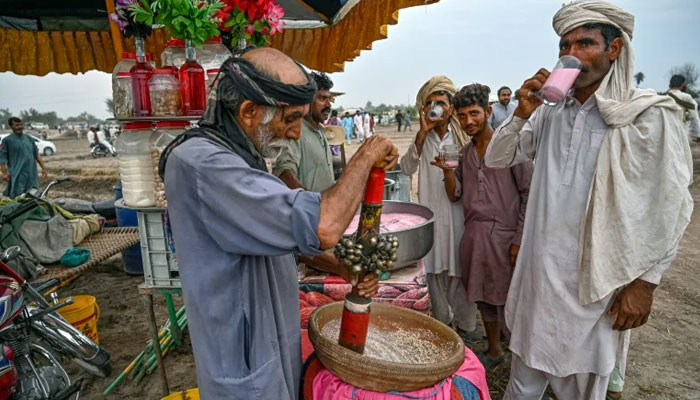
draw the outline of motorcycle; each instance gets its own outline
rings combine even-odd
[[[82,379],[72,381],[59,361],[64,357],[73,361],[91,374],[101,377],[107,377],[111,372],[111,362],[109,352],[71,325],[56,310],[73,303],[72,297],[59,303],[57,296],[53,295],[51,304],[40,294],[57,285],[58,280],[52,280],[35,287],[20,276],[6,264],[18,257],[21,251],[17,245],[6,249],[0,257],[0,400],[78,400]],[[10,214],[0,218],[0,227],[21,214],[29,211],[40,204],[36,197],[30,195],[31,200],[27,201]]]
[[[115,199],[110,199],[101,201],[93,202],[87,200],[72,198],[59,198],[51,200],[53,203],[74,214],[97,214],[106,219],[105,227],[117,226],[116,217]],[[67,176],[50,182],[41,193],[35,192],[35,194],[38,198],[45,199],[48,192],[52,186],[70,180]]]
[[[117,155],[115,151],[111,151],[104,145],[100,143],[96,143],[92,145],[91,151],[91,155],[93,158],[106,157],[109,155],[113,156],[111,157],[116,157]]]

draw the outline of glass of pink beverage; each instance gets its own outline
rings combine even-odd
[[[440,146],[439,157],[444,167],[453,169],[458,167],[460,156],[459,152],[460,150],[460,146],[456,144],[450,144]]]
[[[560,58],[551,72],[541,90],[536,93],[537,97],[546,105],[550,106],[554,106],[560,103],[567,95],[573,87],[575,81],[581,70],[582,64],[576,57],[565,55]]]

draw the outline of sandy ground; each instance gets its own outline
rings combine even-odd
[[[677,259],[656,291],[654,310],[648,324],[634,331],[629,357],[625,399],[700,399],[700,288],[700,248],[697,244],[700,239],[700,218],[697,209],[682,241]],[[123,271],[120,256],[116,256],[88,272],[61,291],[61,295],[90,294],[97,297],[102,313],[98,326],[101,344],[111,352],[114,370],[112,377],[103,379],[92,378],[72,366],[68,369],[75,376],[86,377],[81,399],[99,399],[104,389],[112,380],[139,352],[149,337],[142,300],[136,288],[143,278],[127,276]],[[47,166],[52,176],[69,175],[74,179],[51,192],[53,197],[71,196],[94,200],[112,197],[112,187],[118,180],[116,160],[110,158],[90,159],[86,141],[70,140],[57,140],[58,154],[46,158]],[[189,343],[186,339],[186,345],[165,357],[171,391],[196,387],[194,364]],[[126,381],[109,397],[117,399],[160,399],[160,386],[156,375],[150,375],[139,385]],[[493,372],[489,378],[493,399],[501,399],[508,373],[508,366],[504,365]],[[403,154],[413,138],[418,124],[413,124],[414,133],[395,133],[395,127],[379,128],[379,132],[390,136]],[[159,323],[165,322],[166,314],[162,299],[156,298]],[[696,182],[691,189],[697,204],[700,199],[700,179],[696,175]],[[700,156],[700,147],[693,145],[693,152],[696,159]],[[347,153],[352,154],[359,146],[351,145]],[[694,170],[699,171],[700,162],[696,162]],[[414,175],[414,194],[416,182]]]

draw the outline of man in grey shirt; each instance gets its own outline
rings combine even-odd
[[[511,102],[511,90],[507,86],[503,86],[497,91],[498,98],[498,102],[492,105],[492,113],[489,119],[489,123],[493,129],[495,129],[512,114],[516,108],[515,104]]]
[[[314,192],[323,192],[332,186],[335,182],[333,168],[333,157],[328,143],[325,136],[325,129],[322,123],[327,120],[331,109],[331,95],[330,90],[334,84],[325,73],[312,72],[311,76],[318,88],[314,99],[309,108],[309,113],[302,119],[302,131],[300,140],[286,139],[285,145],[275,163],[273,173],[292,189],[301,188]]]
[[[200,125],[175,139],[164,151],[159,166],[159,174],[164,177],[169,204],[169,215],[177,254],[197,373],[199,391],[202,399],[297,399],[300,390],[301,364],[300,324],[295,253],[329,260],[323,268],[357,284],[357,277],[351,277],[335,258],[321,253],[335,245],[349,224],[361,200],[371,167],[384,161],[388,170],[397,164],[397,150],[386,137],[372,137],[360,147],[337,184],[322,194],[289,188],[279,179],[268,173],[264,158],[273,158],[278,154],[282,138],[299,139],[302,120],[314,98],[316,87],[302,67],[281,52],[271,48],[256,48],[227,60],[222,67]],[[369,296],[377,291],[377,279],[373,276],[358,285],[361,295]]]

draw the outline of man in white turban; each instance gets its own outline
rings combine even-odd
[[[459,244],[463,232],[464,218],[461,204],[451,202],[444,189],[443,174],[441,170],[430,165],[443,146],[454,145],[464,146],[468,141],[467,136],[453,112],[452,101],[457,89],[447,76],[438,75],[431,78],[422,86],[417,95],[416,102],[420,117],[420,129],[400,162],[402,174],[410,176],[418,170],[418,202],[434,210],[434,246],[424,259],[424,264],[431,301],[431,316],[448,325],[453,325],[464,340],[472,342],[480,341],[483,336],[476,331],[476,303],[467,301],[467,297],[461,277],[462,273],[459,260]],[[433,121],[426,117],[432,106],[441,107],[443,112],[441,117]]]
[[[624,352],[630,329],[645,324],[649,315],[656,287],[675,256],[680,239],[689,221],[693,203],[688,187],[692,180],[692,159],[679,108],[669,96],[660,96],[649,90],[635,90],[631,83],[634,69],[632,45],[634,16],[610,3],[595,0],[568,3],[554,16],[553,25],[560,38],[560,55],[576,56],[584,66],[574,84],[574,92],[556,106],[542,106],[535,93],[542,88],[549,74],[544,68],[521,86],[517,111],[496,130],[485,156],[487,167],[506,167],[536,158],[520,252],[506,303],[506,321],[512,333],[510,345],[513,355],[510,380],[505,399],[540,399],[548,383],[560,399],[603,400],[618,354]]]

